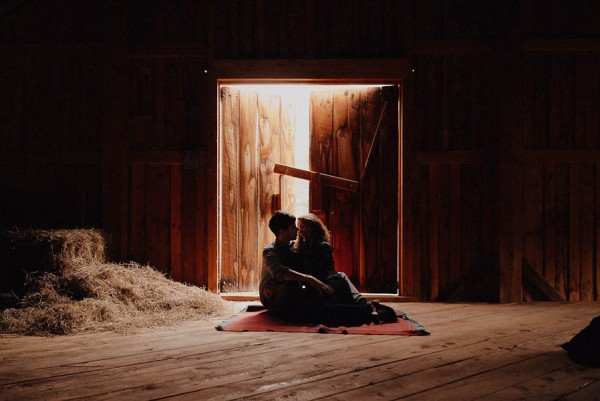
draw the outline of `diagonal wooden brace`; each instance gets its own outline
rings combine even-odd
[[[297,168],[277,163],[274,163],[274,172],[277,173],[311,181],[320,180],[322,185],[344,190],[353,192],[357,192],[359,188],[359,182],[352,180],[330,175]]]
[[[323,185],[347,191],[357,192],[359,188],[359,182],[352,180],[312,171],[297,168],[277,163],[274,164],[274,172],[279,174],[286,175],[310,181],[310,198],[309,205],[311,212],[317,214],[324,222],[324,215],[322,211],[322,187]]]

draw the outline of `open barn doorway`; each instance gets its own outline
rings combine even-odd
[[[320,215],[331,231],[336,269],[345,272],[363,293],[398,294],[399,176],[399,86],[395,84],[344,85],[266,84],[229,82],[219,85],[220,100],[218,165],[219,169],[218,236],[218,290],[226,295],[256,293],[259,281],[262,249],[274,239],[267,222],[276,209],[286,210],[298,215],[309,211]]]

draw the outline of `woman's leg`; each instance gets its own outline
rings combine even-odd
[[[343,279],[346,283],[348,287],[348,290],[350,293],[355,304],[356,303],[366,303],[366,301],[362,296],[362,295],[354,285],[346,274],[342,272],[338,272],[337,275]]]

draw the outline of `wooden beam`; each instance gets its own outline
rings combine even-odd
[[[278,163],[274,163],[274,173],[292,176],[298,178],[312,181],[313,180],[320,176],[321,184],[326,186],[349,191],[354,192],[358,191],[359,186],[359,182],[352,180],[325,174],[297,168]]]
[[[31,163],[37,163],[44,164],[48,163],[57,164],[100,164],[102,160],[101,154],[97,151],[73,151],[57,153],[21,151],[23,152],[0,153],[0,163],[5,164],[21,165]]]
[[[478,164],[488,162],[495,159],[495,153],[491,151],[478,150],[468,151],[446,151],[441,150],[437,151],[419,151],[413,152],[414,161],[418,163],[429,164]]]
[[[142,44],[130,45],[127,49],[127,57],[149,57],[172,58],[191,58],[189,57],[203,58],[207,58],[207,50],[205,44],[191,43],[146,43]]]
[[[492,53],[493,49],[489,42],[482,40],[450,40],[446,39],[442,40],[430,39],[424,40],[415,40],[411,43],[410,50],[411,54],[427,55],[425,54],[442,55],[469,54],[487,54]]]
[[[600,52],[600,39],[594,38],[586,39],[577,38],[573,39],[531,39],[523,40],[520,45],[520,50],[524,52]]]
[[[215,74],[220,77],[222,82],[245,80],[253,80],[257,82],[284,80],[288,81],[322,83],[337,83],[345,81],[378,82],[384,81],[387,83],[393,81],[400,81],[408,76],[409,62],[405,59],[320,59],[316,60],[302,59],[274,59],[252,60],[215,60],[213,67]]]
[[[135,151],[128,153],[128,162],[131,164],[182,164],[184,161],[184,152],[180,151]]]
[[[520,150],[515,150],[510,157],[510,161],[522,163],[537,163],[541,164],[564,163],[600,163],[600,150],[596,149],[582,149],[570,150],[566,149],[558,150],[533,150],[524,149]],[[415,162],[426,164],[474,164],[492,161],[496,159],[496,153],[492,151],[482,150],[449,151],[443,150],[435,150],[433,151],[418,151],[412,152]]]
[[[600,163],[600,150],[594,149],[584,150],[521,150],[515,153],[515,158],[522,163],[573,163]]]

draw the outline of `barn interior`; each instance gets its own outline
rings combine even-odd
[[[240,302],[255,301],[262,247],[272,239],[265,223],[277,208],[318,213],[332,231],[336,265],[369,297],[399,304],[433,333],[430,337],[343,336],[299,335],[288,333],[216,333],[214,316],[125,336],[114,332],[53,338],[0,335],[2,395],[14,399],[74,399],[325,399],[541,399],[597,400],[600,381],[597,371],[570,362],[558,347],[596,316],[600,285],[600,2],[589,0],[44,0],[5,0],[0,3],[0,251],[1,287],[20,282],[25,272],[8,267],[6,234],[30,231],[101,233],[108,261],[151,266],[172,282],[191,287],[171,287],[171,299],[203,288],[220,299]]]
[[[0,225],[2,229],[21,228],[57,229],[100,228],[111,238],[111,258],[151,264],[177,281],[204,286],[217,293],[253,293],[261,257],[240,248],[260,248],[269,235],[263,224],[275,207],[289,207],[285,180],[315,181],[270,172],[273,164],[292,164],[262,134],[286,139],[291,126],[268,115],[286,109],[285,99],[260,104],[256,115],[242,112],[241,118],[258,118],[256,136],[235,131],[253,122],[228,121],[239,113],[239,104],[228,103],[229,84],[390,85],[397,91],[368,94],[359,86],[344,94],[332,90],[324,100],[313,97],[308,126],[311,154],[303,170],[361,182],[356,192],[320,184],[309,190],[309,210],[320,210],[338,242],[337,265],[352,276],[364,292],[422,301],[466,300],[504,302],[539,300],[598,300],[598,291],[599,129],[597,4],[592,1],[382,1],[318,2],[314,1],[46,2],[12,0],[1,5],[2,77]],[[254,189],[255,206],[245,205],[248,187]],[[396,237],[390,245],[377,236],[383,232]],[[333,111],[327,118],[313,113],[328,106]],[[257,140],[251,153],[243,153],[249,139]],[[378,116],[383,103],[394,106]],[[227,134],[243,141],[233,144]]]

